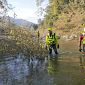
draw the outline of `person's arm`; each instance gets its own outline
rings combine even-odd
[[[46,35],[45,43],[46,42],[45,47],[47,50],[48,43],[49,45],[48,40],[48,35]]]
[[[79,42],[79,46],[81,49],[81,39]]]
[[[48,36],[46,36],[46,45],[50,44],[48,42]]]
[[[80,36],[79,39],[79,51],[81,51],[81,47],[83,36]]]

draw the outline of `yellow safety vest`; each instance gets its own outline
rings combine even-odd
[[[51,36],[49,35],[46,36],[46,43],[47,45],[52,44],[57,44],[58,40],[58,39],[53,33]]]
[[[85,35],[82,40],[82,44],[85,44]]]

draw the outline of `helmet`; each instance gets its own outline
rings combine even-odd
[[[84,27],[84,31],[85,33],[85,29]]]
[[[82,33],[83,36],[85,36],[85,33]]]
[[[82,35],[85,36],[85,28],[83,28]]]
[[[52,28],[48,28],[48,31],[52,31]]]

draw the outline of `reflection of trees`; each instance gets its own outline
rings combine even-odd
[[[48,63],[48,72],[50,75],[54,75],[57,74],[58,70],[58,58],[57,57],[55,58],[51,58]]]

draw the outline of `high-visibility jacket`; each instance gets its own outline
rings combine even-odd
[[[82,44],[85,44],[85,35],[82,40]]]
[[[54,44],[58,45],[58,36],[57,36],[54,34],[53,33],[50,37],[49,33],[46,37],[46,45]]]

